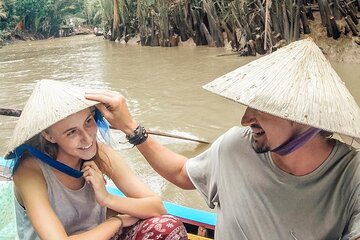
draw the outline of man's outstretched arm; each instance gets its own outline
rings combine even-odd
[[[194,186],[190,180],[186,170],[186,164],[187,158],[170,150],[156,142],[155,140],[149,137],[146,141],[136,146],[138,149],[153,168],[157,172],[166,179],[181,188],[186,189],[194,189]],[[137,128],[138,124],[132,117],[128,109],[125,98],[117,92],[106,90],[89,90],[86,94],[86,99],[102,102],[96,106],[113,127],[122,131],[127,135],[130,135]]]

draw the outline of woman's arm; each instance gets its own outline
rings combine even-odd
[[[117,212],[130,215],[140,219],[144,219],[152,217],[157,217],[166,214],[166,211],[162,203],[161,198],[155,196],[151,197],[135,198],[125,197],[121,197],[111,194],[109,194],[107,198],[104,200],[103,204],[109,208]]]
[[[108,240],[116,234],[123,226],[123,221],[121,217],[117,217],[112,217],[108,219],[107,220],[96,227],[88,231],[84,232],[83,233],[70,236],[71,237],[61,238],[61,239],[82,240],[87,240],[85,239],[94,240],[98,240],[96,239],[103,240]],[[53,238],[48,238],[51,239]]]
[[[19,201],[24,207],[32,225],[40,238],[46,240],[75,239],[100,240],[102,239],[107,240],[113,236],[119,229],[122,223],[119,218],[111,218],[93,229],[89,231],[73,236],[69,237],[66,233],[65,229],[53,210],[48,199],[47,186],[41,170],[35,159],[26,159],[19,166],[14,175],[14,181],[17,197]]]
[[[99,144],[100,154],[101,158],[109,161],[109,166],[105,170],[106,175],[110,177],[115,184],[128,198],[119,197],[105,192],[102,193],[102,197],[99,197],[98,203],[101,205],[114,210],[120,213],[127,214],[142,219],[161,215],[167,213],[162,203],[162,199],[152,191],[141,181],[135,175],[118,153],[110,147],[103,144]],[[94,163],[87,163],[88,164],[96,166],[91,166],[93,175],[100,177],[101,172]],[[95,189],[95,192],[101,191],[102,187]]]

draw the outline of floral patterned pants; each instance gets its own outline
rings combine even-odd
[[[187,240],[187,233],[185,228],[182,222],[177,218],[173,216],[169,215],[164,215],[159,217],[155,217],[139,221],[135,224],[133,226],[127,227],[118,232],[111,240]]]

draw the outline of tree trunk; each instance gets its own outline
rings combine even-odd
[[[120,38],[119,26],[120,22],[119,13],[119,5],[118,0],[113,0],[113,17],[112,30],[112,34],[110,39],[111,41],[115,41],[119,36]]]
[[[256,52],[255,43],[253,40],[249,40],[247,44],[248,46],[247,45],[248,50],[248,54],[251,56],[256,56]]]
[[[180,33],[180,35],[181,41],[185,41],[189,39],[189,36],[187,35],[187,31],[184,24],[183,25],[182,16],[183,18],[182,13],[182,9],[179,9],[177,13],[176,15],[175,13],[175,18],[174,20],[178,29],[179,29]]]
[[[184,17],[184,27],[185,25],[187,39],[186,40],[192,35],[194,31],[192,26],[192,22],[190,10],[190,5],[186,5],[181,9],[183,9]]]
[[[358,32],[354,23],[350,17],[348,15],[347,17],[346,15],[345,20],[347,23],[353,35],[354,36],[358,36],[359,34],[359,32]]]
[[[325,5],[327,5],[327,0],[318,0],[318,3],[321,17],[321,21],[322,25],[326,27],[328,22],[328,18],[327,14],[325,10]]]
[[[337,20],[341,19],[341,14],[338,8],[337,7],[336,0],[329,0],[329,6],[331,13],[331,15],[335,18],[333,19]]]
[[[299,39],[300,37],[300,0],[297,0],[297,2],[295,6],[294,4],[295,10],[294,22],[293,33],[293,40],[295,41]]]
[[[302,9],[300,13],[300,16],[303,28],[303,33],[305,34],[309,34],[310,32],[310,28],[308,22],[307,15],[306,17],[305,9]]]
[[[335,39],[338,39],[339,38],[341,34],[339,30],[338,29],[338,25],[337,27],[336,21],[334,17],[330,17],[330,23],[332,30],[332,35],[334,36],[331,36]]]
[[[287,41],[288,43],[290,40],[290,32],[289,32],[290,30],[289,25],[288,16],[285,3],[284,1],[282,6],[283,18],[284,33],[284,37]]]
[[[335,0],[335,2],[339,11],[343,17],[347,16],[346,10],[341,6],[339,0]]]
[[[330,18],[333,17],[332,15],[328,1],[329,0],[323,0],[324,2],[324,9],[326,17],[326,22],[327,20],[326,26],[328,37],[332,37],[334,33],[333,33],[330,21]]]
[[[273,2],[271,7],[270,10],[271,17],[273,30],[277,33],[281,33],[281,28],[279,22],[278,14],[275,13],[279,13],[278,4],[278,2]]]
[[[313,15],[311,7],[305,7],[305,9],[306,15],[309,20],[315,20],[314,15]]]
[[[224,46],[224,42],[223,37],[220,26],[220,22],[214,4],[212,0],[207,0],[202,2],[206,13],[209,25],[210,34],[216,47],[222,47]]]
[[[236,37],[236,32],[234,31],[232,32],[228,26],[223,20],[222,22],[222,27],[225,31],[227,35],[228,41],[230,42],[232,49],[238,50],[239,48],[239,43]]]
[[[214,47],[215,45],[215,44],[211,35],[203,22],[202,24],[201,22],[200,27],[202,33],[205,37],[209,46]]]
[[[353,8],[351,8],[346,4],[345,3],[345,7],[348,14],[351,18],[355,25],[358,25],[359,22],[356,15],[352,9]]]
[[[263,46],[264,46],[263,41],[263,40],[260,35],[256,35],[255,42],[256,52],[262,55],[266,53],[266,52]]]
[[[194,29],[193,36],[192,36],[194,41],[196,45],[202,45],[207,43],[206,38],[201,29],[201,25],[202,21],[200,19],[200,14],[198,9],[196,8],[198,7],[193,6],[190,11],[191,13]]]

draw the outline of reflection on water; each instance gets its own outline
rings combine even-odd
[[[29,95],[35,82],[42,79],[51,79],[68,81],[81,86],[92,88],[110,88],[121,92],[128,100],[128,104],[136,119],[149,129],[155,130],[212,141],[231,126],[239,124],[240,118],[244,110],[242,106],[207,92],[201,86],[219,76],[252,60],[254,58],[241,58],[234,55],[219,57],[217,55],[226,53],[224,49],[218,49],[205,47],[177,48],[169,48],[126,46],[102,40],[93,36],[79,36],[75,37],[29,42],[25,42],[5,47],[0,50],[0,107],[21,108]],[[206,209],[204,202],[195,191],[182,191],[157,175],[137,151],[126,144],[120,144],[116,143],[115,146],[137,175],[159,194],[168,200],[189,206]],[[359,64],[348,65],[333,63],[334,67],[345,82],[357,101],[360,102],[360,72]],[[175,151],[190,157],[204,150],[208,146],[171,138],[157,137],[160,142]],[[0,154],[6,154],[6,141],[10,137],[16,118],[0,116]],[[115,142],[121,142],[125,139],[122,134],[114,131]]]

